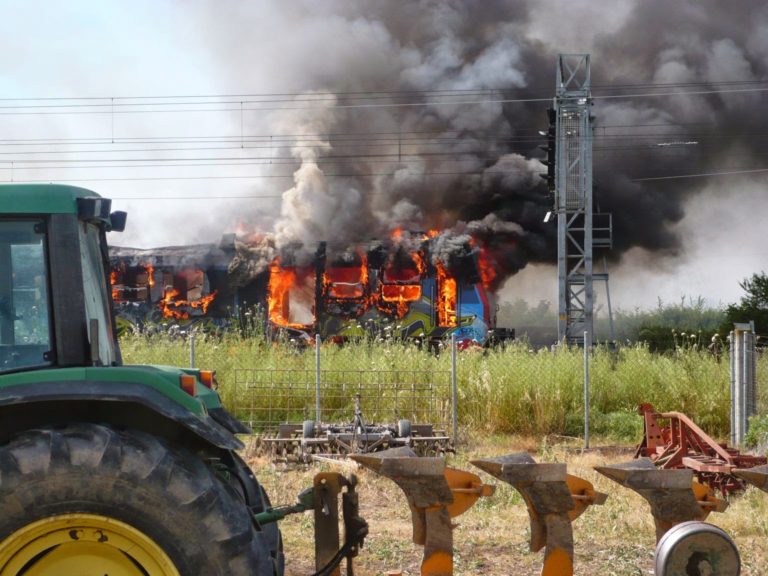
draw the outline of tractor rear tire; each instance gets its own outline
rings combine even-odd
[[[185,448],[173,446],[160,438],[135,430],[117,430],[106,426],[85,423],[25,431],[0,447],[0,574],[18,573],[12,563],[22,561],[23,570],[43,574],[76,573],[91,576],[93,566],[119,564],[114,573],[183,576],[273,576],[275,570],[265,534],[257,529],[241,496],[200,457]],[[104,567],[92,573],[105,574]]]

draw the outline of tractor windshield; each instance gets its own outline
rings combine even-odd
[[[97,364],[108,366],[116,363],[117,352],[113,334],[109,300],[107,290],[108,280],[104,264],[104,256],[102,252],[103,232],[98,225],[90,223],[81,223],[80,230],[80,244],[86,317],[88,321],[89,341],[94,342],[94,336],[98,345],[98,358],[92,358]],[[94,328],[99,332],[95,335],[91,333]]]
[[[41,220],[0,221],[0,372],[50,365],[52,361],[50,319],[44,226]]]

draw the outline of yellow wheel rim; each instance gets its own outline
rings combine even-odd
[[[144,533],[125,523],[103,516],[87,514],[66,514],[43,519],[23,527],[0,543],[0,576],[61,576],[67,574],[82,576],[181,576],[178,571],[162,548]]]

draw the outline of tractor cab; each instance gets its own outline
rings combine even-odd
[[[137,426],[175,441],[181,439],[187,444],[199,442],[216,450],[239,448],[242,444],[233,434],[249,431],[224,410],[216,390],[212,371],[166,366],[123,366],[115,331],[109,276],[109,260],[106,233],[125,229],[126,213],[111,211],[111,202],[86,189],[60,185],[0,185],[0,442],[32,422],[38,425],[58,425],[76,416],[83,420]]]
[[[0,373],[28,370],[56,366],[107,366],[119,364],[120,357],[114,333],[108,291],[106,233],[110,229],[123,230],[126,213],[110,213],[111,201],[79,188],[60,186],[19,186],[7,187],[0,192]]]
[[[126,213],[111,212],[111,202],[86,189],[57,185],[0,185],[0,461],[8,463],[0,475],[0,574],[108,574],[175,576],[283,576],[283,560],[277,525],[260,526],[253,516],[266,510],[267,499],[252,472],[234,450],[244,447],[235,434],[250,432],[222,407],[212,371],[166,366],[122,366],[113,323],[106,232],[125,228]]]

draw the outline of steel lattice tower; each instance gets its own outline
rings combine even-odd
[[[556,122],[555,207],[558,222],[559,340],[572,344],[583,344],[585,331],[589,336],[589,341],[593,343],[593,244],[592,146],[593,134],[591,108],[590,54],[561,54],[558,59],[555,102]],[[607,282],[607,273],[598,275]]]

